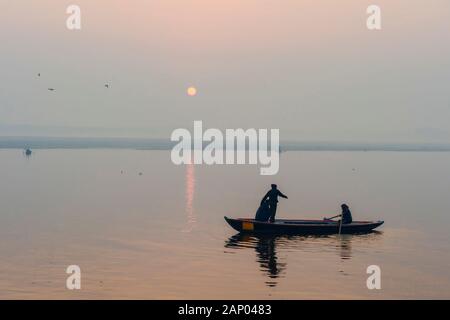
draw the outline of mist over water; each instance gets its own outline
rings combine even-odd
[[[449,248],[450,201],[445,192],[450,189],[450,154],[445,152],[381,152],[295,151],[281,153],[279,174],[273,177],[260,176],[257,167],[249,165],[219,166],[176,166],[171,163],[169,150],[70,149],[36,149],[30,158],[17,149],[0,149],[0,156],[0,298],[175,298],[179,299],[198,298],[326,298],[450,298]],[[317,237],[260,237],[239,235],[225,223],[222,216],[249,217],[254,215],[261,197],[273,181],[290,199],[280,201],[277,218],[321,218],[339,213],[339,205],[345,201],[351,208],[355,220],[384,220],[385,224],[376,232],[372,234]],[[65,286],[67,265],[80,265],[82,273],[82,290],[68,291]],[[368,290],[366,286],[366,267],[373,264],[380,265],[382,273],[382,290]]]

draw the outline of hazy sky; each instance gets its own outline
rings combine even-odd
[[[94,0],[0,0],[0,135],[93,134],[169,137],[173,129],[180,127],[192,128],[193,120],[203,120],[206,127],[231,128],[279,128],[281,139],[303,140],[403,142],[450,142],[450,0],[378,0],[374,1],[354,0],[337,1],[331,0]],[[366,7],[371,4],[380,5],[382,12],[382,31],[369,31],[366,27]],[[81,7],[82,28],[79,32],[66,29],[66,7],[74,3]],[[191,85],[198,89],[197,97],[189,97],[185,91]]]

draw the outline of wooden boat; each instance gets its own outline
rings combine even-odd
[[[328,220],[297,220],[277,219],[274,223],[258,221],[248,218],[238,218],[236,219],[224,217],[228,224],[234,229],[240,232],[254,233],[287,234],[307,234],[312,235],[319,234],[335,234],[339,233],[339,222]],[[341,232],[343,234],[368,233],[384,223],[384,221],[354,221],[349,224],[342,224]]]

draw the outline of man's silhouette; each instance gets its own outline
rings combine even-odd
[[[274,223],[276,213],[278,200],[278,196],[282,197],[287,199],[288,197],[279,191],[276,184],[271,184],[271,188],[262,199],[261,201],[261,205],[263,205],[265,201],[267,201],[269,205],[270,215],[269,221]]]

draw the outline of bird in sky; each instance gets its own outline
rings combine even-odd
[[[55,89],[53,88],[48,88],[49,91],[55,91]]]

